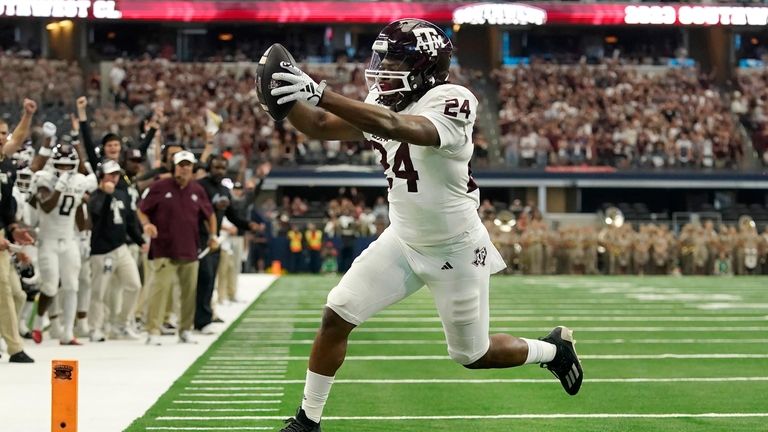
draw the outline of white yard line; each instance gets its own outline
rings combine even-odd
[[[768,354],[753,354],[723,353],[689,354],[663,353],[665,354],[633,355],[580,355],[579,358],[583,360],[652,360],[675,359],[763,359],[768,358]],[[450,360],[450,356],[438,355],[401,355],[397,356],[347,356],[344,361],[420,361],[443,360]],[[279,357],[280,360],[299,361],[307,361],[307,356],[288,356],[284,357]],[[257,356],[252,357],[244,356],[230,359],[233,360],[248,361],[264,359],[269,357]]]
[[[283,387],[264,387],[260,386],[256,387],[251,386],[231,387],[208,387],[188,386],[183,389],[189,391],[229,391],[238,390],[261,391],[274,391],[283,390]]]
[[[274,428],[266,426],[254,426],[232,427],[202,427],[198,426],[194,427],[175,427],[171,426],[167,427],[163,426],[149,426],[144,429],[147,430],[177,431],[247,431],[266,430],[270,430]]]
[[[608,344],[612,345],[617,344],[718,344],[722,343],[735,344],[768,344],[768,339],[677,339],[673,338],[665,339],[636,339],[629,338],[625,339],[578,339],[577,342],[581,345]],[[403,339],[379,340],[358,340],[353,338],[349,342],[350,345],[446,345],[445,339],[417,339],[413,340]],[[310,345],[314,343],[314,339],[305,339],[287,340],[280,340],[268,341],[271,343],[285,345]]]
[[[613,326],[609,327],[576,327],[574,331],[589,332],[723,332],[727,331],[738,332],[768,332],[768,327],[760,326],[729,326],[725,327],[699,326],[639,327]],[[442,327],[371,327],[365,326],[353,330],[357,333],[422,333],[443,332]],[[517,332],[550,332],[553,327],[492,327],[490,331]],[[232,333],[236,334],[250,334],[271,333],[271,329],[267,327],[260,327],[256,328],[239,328]],[[293,328],[294,333],[317,333],[317,328],[311,327],[309,328]]]
[[[278,404],[282,402],[279,400],[248,400],[226,401],[202,400],[173,400],[172,403],[175,404],[200,404],[204,405],[223,404],[241,405],[242,404]]]
[[[257,408],[250,407],[246,408],[182,408],[167,408],[167,411],[184,412],[240,412],[238,413],[247,412],[275,412],[280,410],[277,408]]]
[[[234,397],[280,397],[284,396],[284,393],[263,393],[241,392],[212,393],[185,392],[183,393],[178,393],[178,396],[183,397],[227,397],[225,398]]]
[[[768,413],[655,413],[651,414],[639,413],[605,413],[583,414],[557,413],[559,414],[510,414],[488,415],[463,415],[441,416],[332,416],[324,417],[322,421],[391,421],[414,420],[478,420],[509,419],[629,419],[636,418],[640,419],[649,418],[759,418],[768,417]],[[162,416],[155,419],[161,421],[201,421],[224,420],[283,420],[285,416],[231,416],[209,417],[191,417]]]
[[[763,322],[768,321],[768,316],[756,316],[752,317],[738,316],[719,316],[715,317],[699,316],[607,316],[589,317],[567,316],[492,316],[490,322],[519,322],[542,321],[566,321],[611,322],[643,322],[647,321],[672,322]],[[282,323],[286,322],[297,323],[308,323],[315,322],[319,323],[319,319],[291,317],[255,317],[244,319],[244,322],[265,323]],[[367,322],[417,323],[432,322],[441,322],[440,317],[372,317]]]
[[[552,378],[544,379],[343,379],[335,380],[333,384],[383,384],[387,385],[396,384],[492,384],[561,384],[556,379]],[[635,378],[585,378],[584,382],[595,383],[658,383],[677,382],[681,383],[726,382],[763,382],[768,381],[768,376],[760,376],[750,377],[702,377],[698,378],[692,377],[648,378],[643,377]],[[237,383],[250,384],[257,384],[261,383],[293,385],[306,383],[303,379],[286,379],[284,380],[273,380],[205,381],[206,384],[222,383],[233,384]]]

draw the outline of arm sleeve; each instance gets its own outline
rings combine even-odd
[[[198,184],[201,191],[205,192],[203,195],[206,199],[200,201],[199,205],[201,213],[206,220],[214,211],[208,193],[204,187]]]
[[[143,197],[139,203],[139,209],[145,214],[149,216],[154,210],[157,206],[161,195],[160,189],[156,185],[152,185],[146,189]]]
[[[95,218],[97,218],[104,214],[104,210],[110,205],[112,199],[111,195],[106,194],[100,190],[97,190],[91,197],[88,203],[88,209],[90,214]]]
[[[428,99],[424,101],[425,105],[418,114],[424,116],[433,123],[439,133],[440,141],[439,150],[450,156],[456,156],[468,146],[472,148],[472,134],[477,112],[478,102],[474,95],[464,87],[453,85],[445,85],[437,88],[434,93],[425,95]]]
[[[16,211],[18,204],[16,200],[13,196],[10,196],[7,205],[2,207],[2,214],[1,216],[4,227],[8,227],[16,221],[15,217]],[[13,241],[10,235],[10,233],[6,233],[10,241]]]
[[[231,204],[229,205],[226,210],[225,213],[226,218],[241,231],[249,231],[249,221],[242,219],[238,213]],[[232,197],[227,190],[227,197],[229,198],[230,204],[232,201]]]
[[[89,164],[95,173],[96,173],[98,165],[101,161],[99,157],[97,156],[95,148],[96,148],[92,138],[90,127],[88,121],[80,121],[80,133],[83,145],[85,149]]]
[[[152,142],[157,131],[158,130],[154,128],[150,128],[145,135],[141,143],[140,144],[139,149],[142,155],[146,157],[147,151]]]

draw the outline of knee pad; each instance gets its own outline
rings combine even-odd
[[[350,291],[338,286],[331,290],[327,298],[326,306],[335,312],[344,320],[354,325],[359,325],[363,322],[356,316],[356,310],[357,306],[353,296]]]

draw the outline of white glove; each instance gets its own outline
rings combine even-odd
[[[57,131],[57,127],[53,123],[49,122],[45,122],[42,127],[43,131],[43,135],[47,138],[51,138],[55,136]]]
[[[34,173],[30,190],[32,195],[36,195],[39,188],[46,188],[50,190],[56,183],[56,179],[54,175],[46,170],[41,170]]]
[[[291,85],[283,86],[271,90],[271,95],[275,96],[286,95],[276,101],[280,105],[295,101],[303,101],[313,106],[317,106],[321,99],[327,83],[323,80],[318,84],[310,77],[298,68],[286,62],[284,62],[280,65],[291,73],[277,72],[272,74],[272,79],[278,81],[283,81],[291,83]]]
[[[56,183],[54,187],[54,190],[58,191],[63,193],[66,189],[68,186],[70,181],[69,181],[72,176],[72,172],[68,172],[61,174],[61,175]]]

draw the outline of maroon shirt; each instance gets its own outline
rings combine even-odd
[[[152,224],[156,226],[158,233],[157,238],[152,239],[149,254],[150,259],[161,258],[167,258],[190,261],[197,260],[199,232],[198,226],[199,218],[207,219],[213,213],[213,209],[205,191],[196,181],[192,181],[182,190],[173,178],[159,180],[151,184],[139,205],[139,209],[148,216]]]

